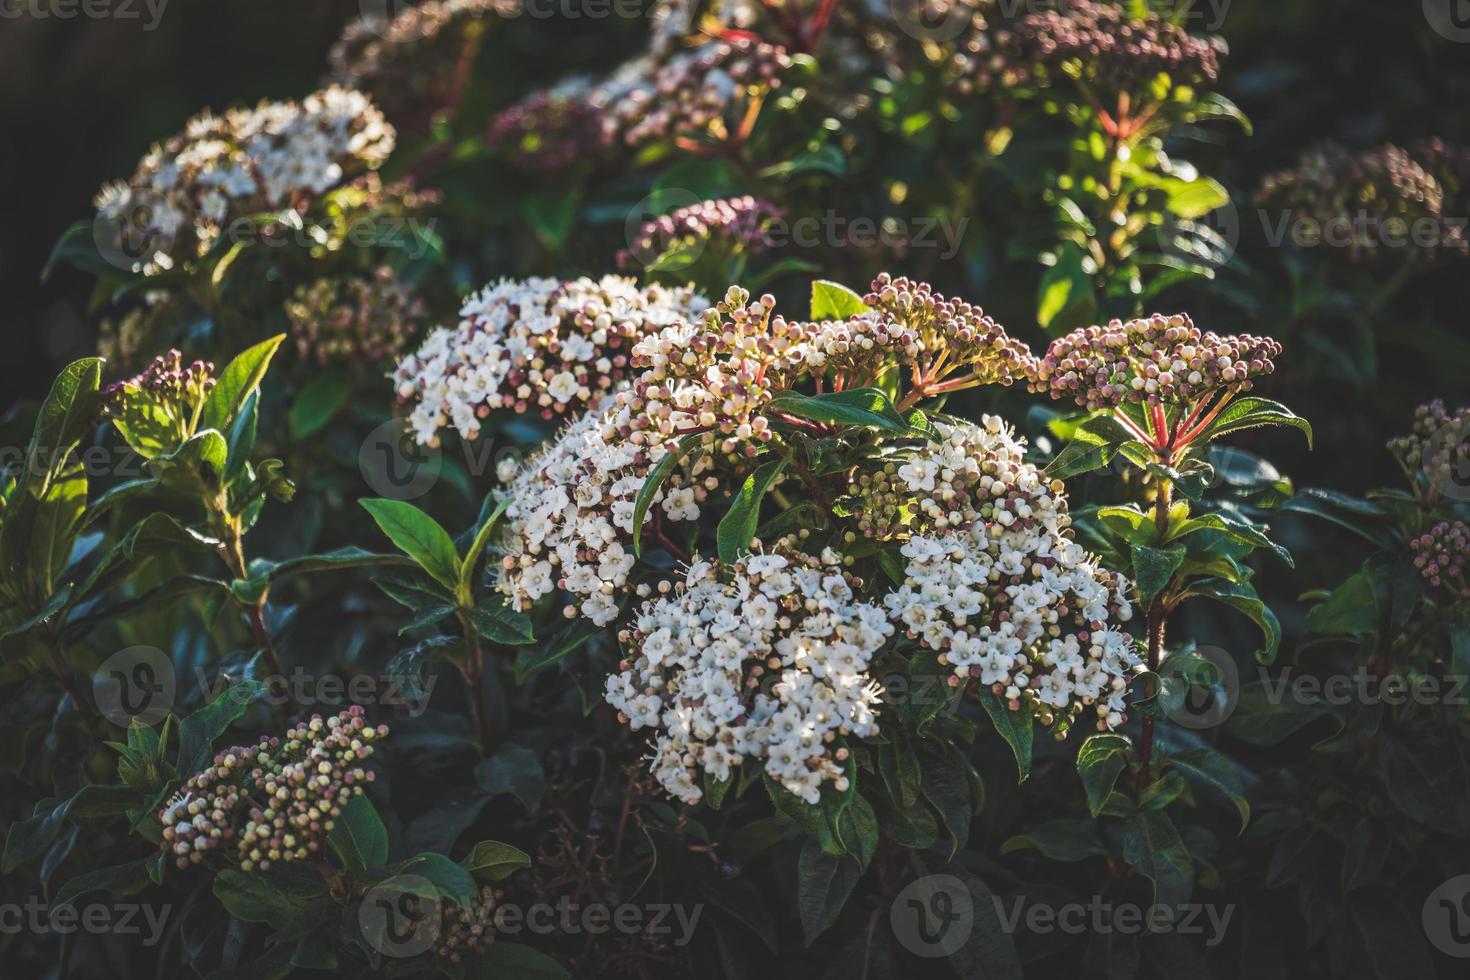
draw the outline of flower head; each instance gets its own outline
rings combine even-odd
[[[321,853],[342,807],[375,777],[359,764],[374,752],[372,743],[388,734],[386,726],[368,726],[362,708],[355,706],[325,720],[318,715],[288,731],[284,739],[266,736],[254,745],[229,748],[217,754],[209,767],[191,777],[157,815],[163,826],[161,847],[182,868],[201,863],[209,853],[219,851],[245,871],[266,869],[275,862],[309,860]]]
[[[949,472],[967,470],[955,457],[970,456],[980,472],[958,496],[970,505],[953,507],[939,494],[921,495],[933,465],[920,466],[903,478],[931,506],[920,510],[919,529],[901,548],[907,563],[904,583],[883,601],[894,622],[953,669],[958,684],[973,679],[996,692],[1016,711],[1025,702],[1042,723],[1064,730],[1086,709],[1092,709],[1102,730],[1122,723],[1129,674],[1139,662],[1129,635],[1113,624],[1132,618],[1124,580],[1104,568],[1070,537],[1067,502],[1059,482],[1048,481],[1035,467],[1018,459],[1018,445],[995,420],[987,419],[983,432],[953,432],[942,447],[915,461],[924,465],[943,459]]]
[[[1445,591],[1455,600],[1470,600],[1470,542],[1470,527],[1461,521],[1438,523],[1427,532],[1411,540],[1410,545],[1415,566],[1430,584]]]
[[[1470,407],[1461,407],[1453,412],[1448,411],[1443,401],[1438,399],[1417,408],[1410,433],[1389,440],[1387,447],[1417,487],[1419,474],[1423,474],[1427,481],[1427,502],[1431,504],[1450,487],[1463,488],[1470,473]]]
[[[1043,357],[1031,363],[1029,374],[1030,389],[1092,409],[1129,404],[1176,405],[1195,403],[1216,393],[1248,391],[1256,379],[1274,372],[1274,361],[1282,347],[1272,339],[1245,334],[1226,336],[1200,331],[1186,314],[1121,322],[1115,319],[1105,326],[1080,329],[1051,343]]]
[[[374,362],[396,356],[407,340],[417,333],[428,312],[422,300],[398,280],[391,269],[382,265],[367,276],[326,277],[300,287],[284,307],[301,357],[316,364]]]
[[[1444,220],[1445,190],[1433,173],[1402,148],[1389,143],[1365,152],[1353,152],[1329,142],[1309,151],[1294,167],[1266,176],[1257,193],[1258,204],[1283,210],[1312,229],[1314,238],[1301,244],[1323,244],[1354,262],[1401,256],[1405,258],[1431,257],[1444,249],[1464,254],[1470,251],[1462,229]],[[1443,147],[1426,155],[1426,159],[1439,164],[1446,177],[1454,176],[1453,156]]]
[[[442,427],[452,424],[465,439],[477,436],[483,417],[496,407],[539,414],[546,419],[578,416],[618,387],[628,373],[633,344],[654,331],[696,316],[708,303],[690,288],[637,287],[631,279],[609,276],[601,278],[503,280],[466,299],[457,326],[434,329],[419,350],[399,363],[394,375],[399,401],[413,404],[409,419],[419,443],[434,444]]]
[[[487,131],[486,142],[504,152],[515,166],[527,172],[559,172],[579,163],[595,159],[605,152],[609,141],[602,125],[603,110],[592,101],[590,83],[578,80],[549,90],[537,93],[497,114]]]
[[[704,201],[677,209],[643,224],[633,237],[629,248],[618,252],[618,265],[624,268],[634,268],[651,264],[666,254],[698,252],[712,244],[724,255],[758,254],[766,250],[768,242],[767,230],[771,221],[784,213],[781,208],[748,195],[743,197]]]
[[[204,402],[216,383],[213,364],[198,360],[185,364],[181,352],[175,349],[156,357],[150,365],[137,376],[112,383],[102,393],[102,408],[132,448],[145,458],[152,458],[179,446],[194,434]]]
[[[731,778],[735,767],[750,763],[807,803],[817,804],[823,784],[846,790],[844,737],[867,738],[879,732],[875,711],[881,689],[868,674],[869,662],[894,631],[879,607],[856,599],[858,584],[842,571],[840,556],[827,551],[822,558],[779,552],[742,558],[727,567],[696,560],[681,584],[644,604],[631,627],[619,635],[628,653],[620,671],[607,680],[606,697],[632,729],[655,729],[654,775],[669,793],[693,805],[702,798],[699,774],[720,782]]]
[[[232,109],[220,117],[206,112],[188,121],[184,131],[152,149],[128,181],[106,185],[95,198],[100,222],[110,227],[115,238],[107,244],[131,261],[132,270],[152,274],[205,254],[234,219],[288,208],[304,214],[322,195],[383,164],[395,145],[395,132],[367,95],[332,85],[299,102],[263,102],[254,109]]]

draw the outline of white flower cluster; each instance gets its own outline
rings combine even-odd
[[[304,211],[320,195],[359,174],[380,166],[394,149],[396,134],[367,95],[332,85],[299,102],[263,102],[253,109],[236,108],[219,117],[206,111],[188,121],[184,131],[148,152],[129,181],[105,185],[95,200],[100,220],[122,237],[125,254],[138,256],[133,269],[153,274],[170,268],[190,250],[201,256],[234,218],[289,207]]]
[[[496,407],[538,412],[545,418],[577,416],[594,407],[627,376],[633,344],[648,334],[697,316],[709,303],[690,288],[669,289],[656,285],[640,288],[630,277],[606,276],[601,279],[560,280],[551,278],[503,279],[466,299],[457,325],[434,330],[418,351],[398,364],[394,377],[399,402],[415,404],[408,418],[418,443],[435,446],[440,430],[451,423],[466,440],[477,437],[483,417]]]
[[[821,557],[777,554],[747,556],[726,569],[708,562],[694,562],[683,584],[643,605],[633,628],[619,637],[634,654],[607,682],[606,697],[633,729],[657,728],[653,772],[667,792],[692,805],[702,799],[698,771],[720,782],[731,778],[734,767],[751,758],[786,789],[811,804],[818,804],[823,783],[830,782],[840,791],[848,787],[842,764],[848,756],[838,737],[868,738],[879,732],[874,709],[882,689],[867,673],[870,660],[894,631],[880,607],[855,600],[854,582],[841,571],[841,558],[829,551]]]
[[[1108,625],[1132,617],[1123,579],[1106,569],[1065,533],[1070,524],[1064,495],[1035,468],[1011,455],[1018,446],[1008,434],[987,440],[977,434],[967,441],[981,450],[982,476],[973,489],[983,491],[976,519],[965,527],[913,537],[903,545],[907,580],[883,601],[892,618],[954,670],[957,683],[973,678],[1005,698],[1014,711],[1027,701],[1043,724],[1064,729],[1087,707],[1095,708],[1099,729],[1111,729],[1123,723],[1129,672],[1139,664],[1130,635]],[[928,462],[908,464],[905,480],[920,488],[954,470],[952,461],[944,461],[937,472]],[[986,418],[985,429],[993,437],[1001,434],[999,419]],[[945,457],[952,436],[935,455]],[[992,459],[998,463],[994,473],[984,472]]]
[[[625,438],[620,431],[628,418],[626,406],[616,406],[604,414],[590,413],[570,426],[522,471],[507,490],[512,502],[506,512],[507,538],[498,587],[520,611],[559,587],[577,598],[580,606],[566,610],[570,616],[579,613],[601,627],[615,619],[635,561],[631,543],[635,502],[650,472],[673,447],[666,439]],[[655,498],[649,514],[672,522],[694,520],[699,516],[699,505],[717,484],[712,476],[700,481],[710,464],[703,459],[667,478]]]

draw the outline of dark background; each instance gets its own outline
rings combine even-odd
[[[44,284],[40,275],[52,245],[69,224],[91,216],[90,199],[103,182],[126,175],[153,141],[170,135],[195,111],[266,98],[300,97],[319,81],[329,46],[358,10],[357,3],[303,0],[168,0],[154,31],[143,30],[151,15],[139,0],[113,0],[129,6],[132,17],[58,19],[11,15],[0,20],[0,113],[7,139],[0,143],[0,170],[6,190],[5,221],[0,226],[0,327],[8,343],[0,363],[0,405],[41,395],[62,363],[91,352],[98,324],[85,314],[90,282],[82,272],[62,268]],[[1225,181],[1243,205],[1262,174],[1288,165],[1316,140],[1330,137],[1357,148],[1433,135],[1470,143],[1470,44],[1449,41],[1432,30],[1423,5],[1465,0],[1234,0],[1226,9],[1221,32],[1231,44],[1222,86],[1256,124],[1254,136],[1232,136],[1201,168]],[[1406,298],[1401,328],[1391,307],[1378,377],[1364,389],[1337,391],[1330,378],[1304,393],[1303,414],[1336,404],[1383,419],[1370,436],[1404,427],[1413,405],[1437,393],[1452,401],[1465,396],[1464,372],[1439,370],[1432,340],[1416,344],[1414,324],[1427,316],[1462,341],[1466,338],[1466,279],[1460,269],[1424,279]],[[1358,487],[1389,463],[1385,455],[1327,446],[1337,459],[1320,461]],[[590,44],[563,46],[566,73],[576,71],[607,21],[583,20]],[[1241,252],[1249,261],[1260,224],[1246,211]],[[1248,329],[1271,334],[1271,318]],[[545,75],[549,65],[526,65],[526,72]],[[1206,7],[1192,28],[1214,19]]]

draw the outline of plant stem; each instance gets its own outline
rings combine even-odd
[[[1167,608],[1163,590],[1154,597],[1147,614],[1147,668],[1151,674],[1157,671],[1161,658],[1165,635]],[[1141,724],[1141,731],[1138,751],[1137,788],[1140,793],[1151,783],[1150,766],[1154,738],[1155,722],[1152,717],[1143,717]],[[1168,528],[1169,511],[1172,500],[1172,483],[1165,479],[1160,479],[1155,504],[1155,525],[1161,541]]]
[[[484,711],[483,698],[484,655],[477,632],[466,611],[460,608],[455,614],[465,635],[468,655],[461,669],[467,685],[472,716],[481,745],[482,755],[486,752],[492,740],[487,718]]]

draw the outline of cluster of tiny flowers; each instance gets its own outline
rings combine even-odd
[[[1453,216],[1464,217],[1465,213],[1461,208],[1470,203],[1470,197],[1465,196],[1470,192],[1470,146],[1449,143],[1439,138],[1427,138],[1413,142],[1408,149],[1413,159],[1438,181],[1445,193],[1445,209],[1454,209]]]
[[[1144,90],[1161,74],[1166,74],[1178,85],[1217,81],[1226,44],[1220,38],[1195,36],[1152,12],[1137,20],[1119,5],[1091,0],[1070,0],[1059,9],[1031,13],[997,34],[995,47],[1009,64],[1028,67],[1042,78],[1064,75],[1079,77],[1095,88],[1107,93],[1132,93]]]
[[[1008,501],[1020,491],[1033,492],[1030,480],[1035,470],[1024,462],[1025,446],[998,417],[985,415],[980,425],[956,425],[934,422],[938,437],[910,453],[888,457],[875,471],[858,473],[848,505],[860,533],[869,538],[886,539],[922,534],[932,535],[968,527],[978,521],[1006,520]]]
[[[1445,590],[1458,600],[1470,599],[1470,581],[1465,574],[1470,565],[1470,527],[1460,521],[1439,523],[1427,532],[1410,542],[1414,563],[1424,578],[1434,586]]]
[[[755,455],[774,436],[762,412],[774,392],[791,381],[793,367],[801,362],[807,331],[773,314],[774,298],[767,295],[752,303],[747,291],[734,287],[698,321],[677,323],[640,341],[633,349],[632,366],[642,372],[601,414],[590,413],[570,426],[523,470],[510,487],[504,560],[498,586],[519,610],[558,588],[571,593],[580,603],[566,610],[604,626],[615,618],[634,563],[631,544],[636,500],[651,470],[687,436],[699,436],[700,446],[675,467],[653,496],[646,520],[674,523],[698,520],[702,502],[721,485],[721,473]]]
[[[1024,377],[1031,352],[979,308],[959,299],[947,299],[926,283],[880,273],[863,299],[871,312],[852,317],[840,325],[826,325],[814,345],[821,353],[821,367],[836,380],[848,386],[872,383],[884,371],[895,365],[912,368],[911,389],[926,397],[984,384],[1009,384]]]
[[[455,963],[484,954],[494,942],[496,937],[495,922],[497,909],[505,894],[489,886],[482,886],[472,898],[468,909],[450,901],[441,901],[439,922],[431,927],[436,930],[430,950],[439,958]]]
[[[147,456],[179,445],[193,434],[201,408],[216,382],[213,363],[198,360],[185,364],[181,352],[175,349],[156,357],[146,369],[134,377],[111,383],[102,393],[101,403],[103,410],[117,425],[134,449]]]
[[[432,112],[451,99],[463,59],[472,56],[489,19],[516,16],[522,12],[516,0],[428,0],[415,4],[386,4],[368,14],[369,5],[362,5],[366,15],[348,24],[328,55],[329,77],[333,82],[370,93],[395,121],[420,127]]]
[[[1470,407],[1462,407],[1450,413],[1441,399],[1417,407],[1410,433],[1390,440],[1387,447],[1411,478],[1422,471],[1435,495],[1452,486],[1463,486],[1466,474],[1470,474]]]
[[[152,274],[172,268],[179,261],[204,254],[236,218],[289,207],[304,213],[319,196],[350,179],[382,164],[395,146],[395,132],[367,95],[332,85],[299,102],[263,102],[254,109],[233,109],[219,117],[207,112],[190,119],[183,132],[151,150],[128,181],[106,185],[96,198],[100,224],[111,226],[117,238],[112,245],[134,259],[133,270]]]
[[[743,197],[704,201],[677,209],[644,224],[635,234],[629,248],[619,252],[617,259],[621,268],[634,268],[649,265],[670,251],[690,252],[714,245],[724,254],[760,254],[768,245],[768,228],[771,221],[782,216],[784,211],[769,202],[748,195]]]
[[[600,280],[536,278],[500,281],[466,299],[457,326],[433,330],[419,350],[398,364],[394,377],[399,402],[413,404],[409,421],[419,443],[437,445],[439,430],[451,423],[466,440],[477,437],[483,417],[496,407],[540,414],[544,419],[579,416],[617,387],[628,374],[632,345],[650,333],[698,315],[709,303],[690,288],[638,287],[632,279],[608,275]]]
[[[1093,409],[1129,403],[1193,403],[1217,391],[1248,391],[1256,379],[1271,374],[1282,347],[1272,339],[1245,334],[1226,336],[1200,331],[1186,314],[1170,316],[1155,315],[1149,318],[1084,328],[1052,342],[1043,357],[1031,362],[1029,382],[1030,390]]]
[[[984,464],[993,447],[998,460],[983,501],[974,509],[978,518],[966,527],[912,537],[901,548],[907,563],[905,582],[883,600],[888,613],[907,634],[938,654],[941,663],[953,669],[956,687],[972,678],[1006,700],[1013,711],[1025,702],[1041,723],[1064,730],[1090,706],[1102,731],[1123,723],[1128,677],[1139,662],[1130,635],[1108,624],[1132,618],[1124,580],[1104,568],[1068,535],[1070,524],[1064,493],[1034,467],[1014,459],[1015,441],[999,438],[1000,420],[984,420],[989,439],[977,434],[966,440]],[[922,488],[926,470],[914,481]]]
[[[578,80],[547,91],[539,92],[497,114],[487,131],[486,142],[505,153],[513,165],[527,172],[555,172],[597,158],[608,146],[608,137],[602,126],[603,110],[593,103],[588,82]]]
[[[382,361],[396,356],[404,346],[418,331],[428,312],[422,300],[398,281],[390,267],[376,268],[369,276],[326,277],[300,287],[284,307],[302,359],[319,364]]]
[[[1294,167],[1265,177],[1256,195],[1259,205],[1281,210],[1318,230],[1318,240],[1356,262],[1397,254],[1434,256],[1442,249],[1463,253],[1470,249],[1458,223],[1444,220],[1445,192],[1438,179],[1408,151],[1391,143],[1363,152],[1355,152],[1330,142],[1307,152]]]
[[[826,782],[841,792],[846,789],[844,737],[867,738],[878,733],[875,707],[882,689],[867,673],[870,660],[894,631],[881,608],[855,599],[859,583],[841,571],[842,558],[829,551],[820,557],[778,553],[746,556],[728,567],[696,560],[682,583],[643,605],[632,627],[619,635],[630,656],[607,681],[606,698],[633,729],[656,729],[653,773],[668,793],[692,805],[702,799],[698,773],[725,782],[747,758],[797,797],[815,805]]]
[[[780,86],[780,74],[791,64],[784,49],[746,36],[733,35],[690,50],[678,52],[665,59],[641,59],[632,65],[644,74],[630,78],[614,76],[597,100],[608,106],[603,125],[610,140],[632,147],[659,140],[711,138],[720,141],[730,138],[750,111],[757,110],[766,93]]]
[[[307,860],[320,853],[342,807],[374,777],[359,764],[373,753],[372,742],[388,735],[387,726],[368,726],[362,708],[355,706],[326,720],[317,715],[288,732],[284,739],[264,737],[256,745],[231,748],[216,755],[211,766],[189,778],[182,789],[158,814],[163,829],[161,848],[181,869],[202,862],[206,855],[221,848],[243,870],[265,870],[275,862]]]

